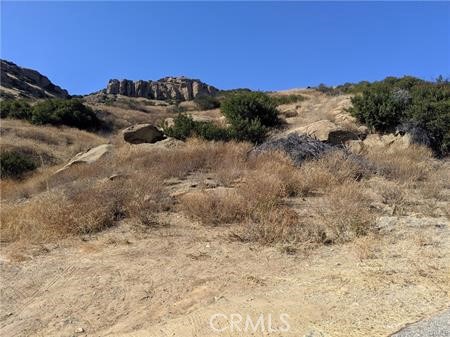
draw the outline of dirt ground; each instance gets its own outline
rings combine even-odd
[[[450,228],[446,218],[386,217],[379,236],[367,238],[345,245],[329,246],[292,251],[287,247],[268,247],[240,242],[232,238],[236,227],[208,227],[188,221],[181,214],[171,213],[164,217],[165,226],[143,232],[130,229],[130,224],[123,223],[118,227],[98,235],[37,247],[32,253],[20,254],[20,247],[15,247],[15,255],[3,257],[1,264],[2,287],[1,330],[3,336],[209,336],[215,335],[236,336],[386,336],[407,324],[446,308],[449,304],[450,276]],[[257,321],[259,314],[272,315],[272,328],[277,329],[279,315],[287,313],[290,329],[286,332],[272,332],[259,330],[253,334],[231,330],[229,318],[234,312]],[[210,320],[213,314],[222,314],[222,320],[213,321],[214,328],[225,331],[218,333],[210,327]]]

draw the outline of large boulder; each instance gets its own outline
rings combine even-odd
[[[252,153],[257,154],[269,151],[280,151],[286,153],[293,161],[295,165],[299,166],[306,160],[318,158],[327,152],[333,150],[334,147],[326,143],[320,141],[309,136],[295,133],[291,133],[285,138],[266,141],[252,150]]]
[[[63,171],[75,165],[82,164],[91,164],[108,155],[113,151],[113,145],[109,144],[103,144],[83,152],[81,152],[76,155],[62,168],[54,173],[58,173]]]
[[[336,145],[342,144],[347,141],[352,140],[359,139],[360,137],[359,133],[351,130],[345,129],[328,120],[321,120],[302,127],[296,129],[297,132],[305,134],[311,137],[321,141]]]
[[[129,127],[122,131],[123,135],[125,141],[132,144],[153,143],[163,140],[165,137],[163,133],[159,129],[154,126],[150,124],[138,124]]]

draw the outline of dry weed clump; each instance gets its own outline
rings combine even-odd
[[[355,182],[350,182],[334,187],[325,197],[322,206],[319,210],[319,216],[324,228],[328,240],[335,242],[344,242],[365,234],[369,233],[375,219],[375,215],[370,204],[371,201],[361,186],[361,185]]]
[[[264,209],[257,209],[247,216],[243,223],[243,231],[239,237],[247,241],[255,241],[264,244],[274,244],[278,243],[291,244],[310,242],[315,243],[323,242],[324,238],[324,234],[321,228],[301,218],[294,209],[284,206],[277,206]]]
[[[155,173],[164,178],[168,178],[172,177],[183,178],[194,172],[215,172],[220,169],[226,169],[227,165],[241,167],[245,162],[245,155],[249,148],[249,144],[243,143],[237,143],[209,142],[196,139],[191,139],[186,144],[172,149],[156,148],[149,151],[136,152],[130,154],[124,158],[128,162],[132,162],[135,168],[140,170],[144,169]]]
[[[356,158],[351,157],[340,151],[333,151],[316,160],[314,160],[304,163],[295,174],[295,183],[293,189],[300,195],[307,196],[319,192],[327,192],[331,188],[335,186],[359,180],[363,177],[370,176],[370,171]]]
[[[1,220],[1,236],[3,241],[16,241],[21,240],[33,242],[43,242],[57,239],[71,235],[78,235],[96,232],[111,226],[120,212],[120,201],[112,195],[114,188],[92,187],[82,193],[70,196],[59,190],[45,192],[25,202],[13,204],[3,204],[0,212]]]
[[[170,199],[163,190],[162,182],[159,177],[154,177],[141,173],[135,176],[127,177],[118,177],[114,180],[89,178],[80,179],[48,190],[21,202],[13,201],[3,202],[1,209],[1,235],[3,241],[19,241],[42,242],[54,240],[73,235],[79,235],[97,232],[114,225],[116,221],[126,217],[133,218],[143,225],[148,226],[154,223],[156,218],[155,213],[170,208]]]
[[[245,177],[244,182],[239,185],[238,189],[239,193],[245,201],[249,209],[262,208],[269,208],[280,204],[283,198],[287,196],[286,186],[282,179],[277,174],[267,173],[263,171],[253,171],[252,173]]]
[[[216,191],[204,191],[188,193],[180,197],[180,205],[185,214],[193,218],[200,220],[203,224],[214,225],[232,223],[242,220],[245,215],[245,200],[234,190],[223,189]]]
[[[404,183],[415,183],[427,179],[431,170],[431,165],[430,163],[433,157],[431,150],[423,146],[415,145],[411,145],[410,147],[403,149],[397,149],[390,151],[383,149],[374,148],[367,153],[366,156],[370,161],[376,165],[380,174],[391,180],[395,180]]]
[[[147,227],[157,225],[156,213],[169,210],[173,206],[173,201],[167,193],[164,187],[162,178],[159,176],[146,174],[142,172],[138,172],[133,176],[123,182],[124,188],[128,190],[127,194],[127,198],[124,202],[124,207],[127,216],[138,221],[140,225]]]
[[[423,196],[428,199],[433,199],[440,200],[444,201],[449,199],[450,195],[450,163],[449,161],[441,163],[430,172],[426,181],[424,181],[420,187],[420,191]]]

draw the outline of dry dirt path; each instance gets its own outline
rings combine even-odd
[[[444,219],[415,220],[411,218],[392,218],[396,230],[387,237],[366,239],[348,245],[320,247],[311,252],[290,254],[280,247],[267,247],[230,240],[231,227],[207,227],[188,221],[179,214],[166,214],[164,218],[167,225],[144,232],[133,230],[126,224],[92,237],[43,247],[33,254],[16,248],[13,256],[10,248],[2,250],[0,334],[4,336],[203,336],[346,336],[386,336],[398,330],[408,322],[416,321],[448,306],[449,300],[450,233],[448,221]],[[266,331],[252,334],[231,330],[229,318],[235,313],[256,321],[263,313]],[[290,331],[267,333],[268,315],[272,315],[272,328],[280,328],[279,314],[289,315]],[[221,333],[215,333],[209,324],[213,314],[221,314],[222,320],[213,321],[215,328],[226,329]],[[417,243],[417,234],[429,238],[430,244]],[[26,259],[20,262],[11,261],[12,257]]]

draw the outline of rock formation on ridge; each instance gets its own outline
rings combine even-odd
[[[218,89],[202,82],[196,79],[191,79],[184,77],[166,77],[156,81],[149,80],[149,81],[140,80],[136,81],[128,80],[120,80],[114,79],[110,80],[104,92],[107,94],[118,94],[133,97],[141,97],[161,100],[174,99],[183,101],[186,100],[191,100],[200,95],[213,95],[217,93]]]

